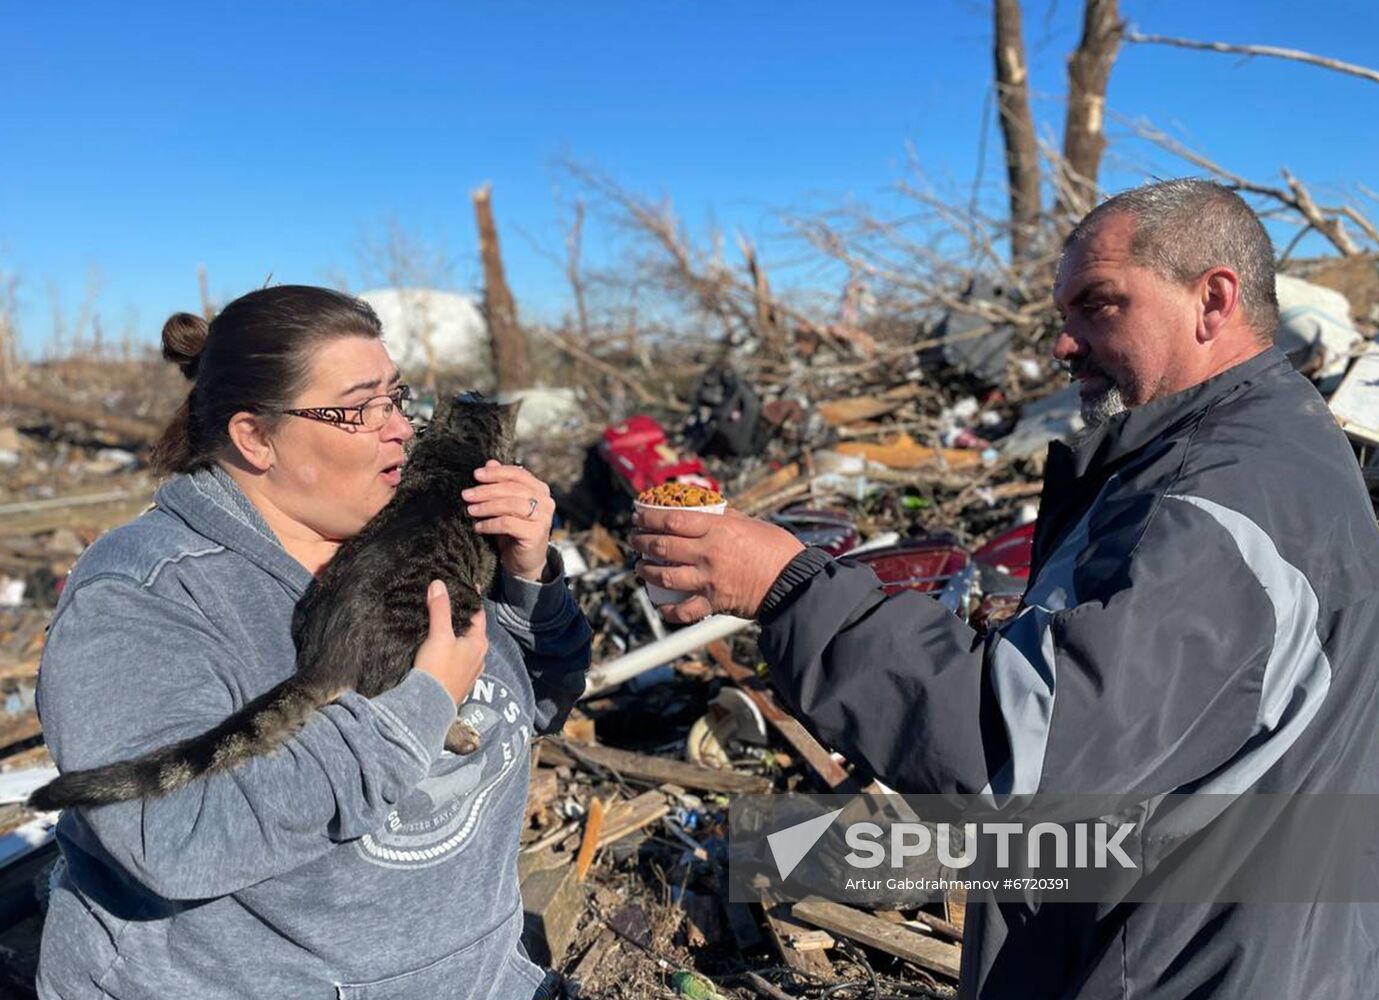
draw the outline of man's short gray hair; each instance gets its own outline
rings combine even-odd
[[[1064,241],[1064,253],[1087,237],[1110,215],[1128,214],[1135,220],[1130,259],[1169,280],[1188,285],[1214,266],[1227,266],[1240,278],[1242,308],[1252,328],[1263,342],[1272,342],[1279,321],[1273,245],[1258,217],[1239,195],[1215,181],[1187,178],[1156,182],[1122,192],[1099,204],[1080,221]]]

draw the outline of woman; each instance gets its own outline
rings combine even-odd
[[[55,881],[42,944],[38,988],[43,998],[338,998],[416,1000],[545,997],[552,986],[521,950],[516,855],[527,787],[531,734],[558,728],[583,685],[591,634],[563,582],[559,558],[547,547],[554,505],[545,486],[523,468],[492,463],[475,473],[482,484],[458,498],[500,548],[500,580],[467,635],[454,636],[444,587],[428,589],[431,630],[404,682],[372,700],[351,692],[319,711],[283,750],[162,797],[65,812],[57,828],[65,866]],[[327,289],[290,286],[259,290],[230,303],[211,323],[180,313],[164,327],[163,350],[195,384],[155,452],[155,466],[174,474],[157,492],[154,509],[96,541],[75,566],[53,618],[40,673],[38,703],[48,744],[60,769],[84,768],[127,758],[204,731],[294,671],[291,611],[316,571],[387,502],[396,488],[411,427],[400,408],[406,391],[381,341],[378,320],[365,303]],[[458,705],[482,735],[479,751],[461,758],[441,750]]]

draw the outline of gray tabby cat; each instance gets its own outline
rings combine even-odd
[[[34,792],[28,804],[42,810],[95,805],[166,794],[200,777],[226,770],[280,748],[316,711],[350,689],[371,698],[397,685],[409,671],[430,624],[424,596],[430,580],[441,579],[449,590],[455,634],[463,634],[494,582],[498,557],[492,537],[478,534],[459,494],[477,483],[472,473],[492,457],[506,464],[512,460],[516,407],[488,403],[466,395],[445,406],[409,454],[395,497],[356,535],[344,543],[295,608],[292,629],[297,651],[297,672],[207,732],[127,761],[66,773]],[[447,747],[460,753],[477,749],[477,732],[458,721],[447,739]]]

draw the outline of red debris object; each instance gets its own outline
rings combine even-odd
[[[907,588],[927,593],[940,591],[957,574],[966,569],[971,560],[965,551],[950,539],[940,536],[932,538],[907,541],[885,548],[847,556],[848,561],[869,565],[881,581],[885,592],[891,595]]]
[[[961,428],[953,435],[951,446],[955,448],[966,449],[984,449],[990,446],[991,442],[974,431],[967,428]]]
[[[834,557],[851,551],[858,543],[860,536],[857,528],[845,511],[834,509],[818,509],[796,506],[770,516],[773,522],[786,528],[807,546],[818,547]]]
[[[997,569],[1008,575],[1024,580],[1029,579],[1035,523],[1030,522],[1011,529],[997,536],[974,553],[974,559],[981,564]]]
[[[719,490],[719,483],[708,475],[701,460],[696,457],[683,457],[669,443],[665,430],[655,419],[638,414],[624,422],[606,427],[598,445],[598,451],[615,475],[634,495],[672,480]]]

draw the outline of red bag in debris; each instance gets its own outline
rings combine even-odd
[[[615,475],[634,495],[671,480],[685,482],[715,490],[720,489],[717,481],[707,475],[702,461],[696,457],[682,457],[669,443],[665,431],[657,421],[644,415],[636,415],[623,422],[605,427],[598,446],[599,453]]]

